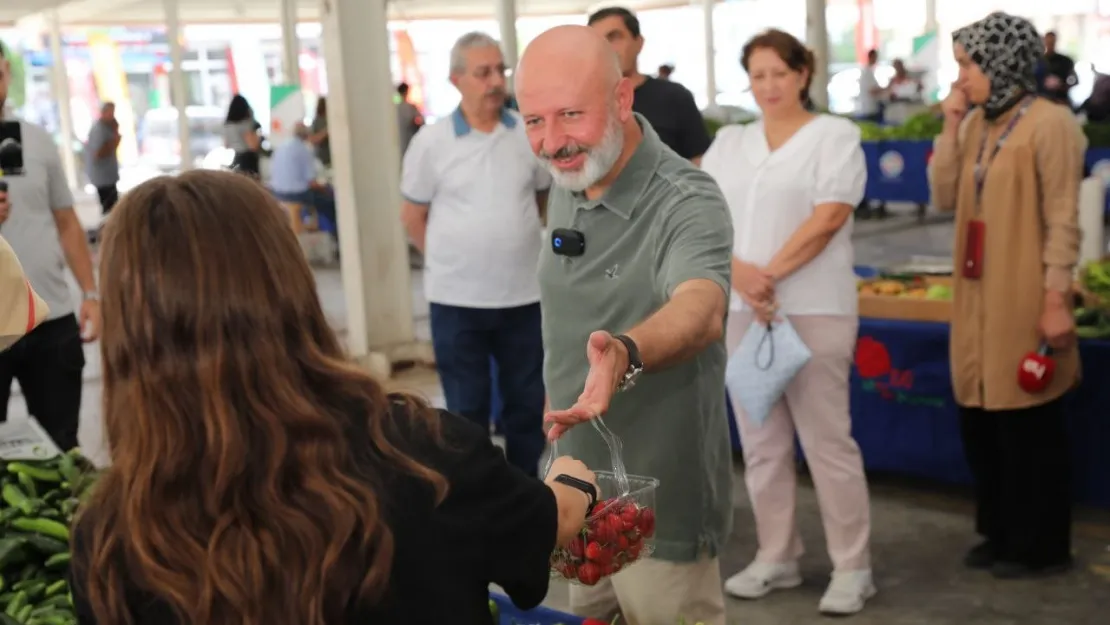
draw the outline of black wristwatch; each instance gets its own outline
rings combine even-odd
[[[623,391],[632,388],[643,371],[644,367],[638,348],[634,341],[629,337],[624,334],[613,337],[624,345],[628,353],[629,364],[622,378],[618,383],[617,387],[617,391]]]
[[[579,490],[586,494],[589,500],[586,510],[586,516],[588,517],[597,502],[598,494],[596,487],[592,484],[583,480],[565,474],[561,474],[555,477],[553,481],[566,485]]]

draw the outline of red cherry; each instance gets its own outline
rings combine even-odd
[[[601,578],[601,570],[599,566],[593,563],[587,562],[578,567],[577,574],[578,581],[585,585],[590,586],[596,585]]]
[[[653,510],[646,508],[641,511],[640,518],[638,524],[639,531],[644,537],[649,538],[653,536],[655,528],[655,516]]]

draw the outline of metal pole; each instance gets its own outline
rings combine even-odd
[[[716,107],[717,88],[715,66],[715,47],[713,19],[716,0],[703,0],[703,12],[706,68],[706,86],[708,107]]]
[[[172,67],[170,74],[171,96],[172,103],[177,112],[178,135],[180,147],[179,152],[181,156],[180,171],[186,171],[193,168],[193,158],[187,113],[188,97],[188,87],[183,66],[183,48],[182,43],[183,35],[180,21],[178,0],[163,0],[166,23],[166,34],[169,44]]]
[[[300,44],[297,32],[297,0],[281,0],[281,20],[283,55],[283,71],[285,85],[300,85],[299,59]]]
[[[815,57],[815,69],[810,91],[811,97],[814,103],[818,108],[827,109],[828,105],[829,57],[829,48],[826,18],[826,0],[806,0],[806,8],[807,40]]]
[[[506,66],[514,72],[518,61],[518,36],[516,28],[517,17],[515,0],[497,0],[497,14],[500,31],[501,45]],[[512,91],[512,77],[510,73],[507,87]]]
[[[64,54],[60,18],[57,10],[51,10],[50,15],[50,43],[52,55],[52,77],[54,88],[54,94],[58,101],[60,133],[62,137],[60,143],[62,162],[67,182],[71,189],[76,189],[78,184],[77,166],[73,143],[75,135],[68,78]]]

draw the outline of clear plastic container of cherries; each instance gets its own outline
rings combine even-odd
[[[588,515],[578,536],[566,547],[557,547],[551,557],[551,574],[577,584],[592,586],[601,580],[651,556],[654,551],[655,517],[655,494],[660,482],[655,478],[627,474],[623,463],[620,439],[609,430],[599,416],[589,421],[605,441],[610,451],[613,471],[595,471],[598,489],[598,500]],[[553,445],[544,473],[546,475],[558,453],[557,440]]]

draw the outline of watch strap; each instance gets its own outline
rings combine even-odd
[[[592,484],[583,480],[564,474],[560,474],[554,478],[554,482],[560,483],[571,487],[581,491],[587,495],[589,499],[588,505],[586,511],[586,516],[589,516],[598,500],[598,493],[596,487]]]
[[[614,338],[622,343],[625,347],[628,353],[629,359],[629,370],[637,369],[635,370],[643,369],[643,365],[637,345],[631,338],[623,334],[613,336]]]

